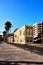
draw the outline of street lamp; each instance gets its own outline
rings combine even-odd
[[[0,36],[0,42],[1,40],[1,35]],[[0,32],[1,33],[1,30]]]
[[[11,26],[10,31],[10,44],[11,42],[11,28],[14,26]]]
[[[1,34],[1,30],[0,32]]]

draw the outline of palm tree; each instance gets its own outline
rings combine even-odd
[[[5,24],[5,29],[7,33],[7,37],[8,37],[9,31],[12,26],[11,22],[7,21]]]
[[[12,25],[11,22],[7,21],[5,24],[5,30],[8,32],[10,29]]]

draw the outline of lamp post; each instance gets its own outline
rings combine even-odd
[[[10,29],[10,44],[11,42],[11,27]]]
[[[10,44],[11,42],[11,28],[14,26],[11,26],[10,31]]]
[[[1,34],[1,30],[0,32]]]
[[[1,35],[0,36],[0,42],[1,40]],[[1,30],[0,32],[1,33]]]

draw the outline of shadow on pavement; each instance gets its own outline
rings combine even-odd
[[[2,44],[2,41],[0,41],[0,44]]]
[[[43,62],[37,62],[25,61],[0,61],[0,65],[43,65]]]
[[[24,44],[26,45],[19,44],[9,43],[7,43],[15,46],[16,46],[20,48],[24,48],[22,49],[27,50],[31,52],[31,53],[34,52],[43,56],[43,47],[41,48],[42,47],[37,47],[29,45]]]

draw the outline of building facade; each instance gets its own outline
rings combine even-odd
[[[43,22],[40,22],[33,25],[33,41],[37,43],[43,43]]]
[[[28,43],[32,43],[33,41],[33,27],[31,26],[26,25],[24,26],[19,29],[15,30],[13,34],[14,34],[14,43],[24,44]]]

